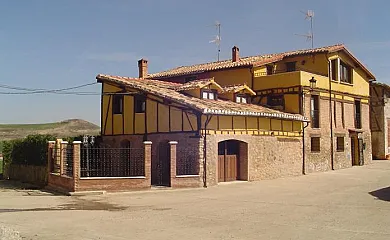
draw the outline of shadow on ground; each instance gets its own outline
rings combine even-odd
[[[0,192],[3,192],[12,191],[25,193],[25,195],[40,195],[44,196],[59,195],[63,195],[63,194],[45,189],[44,187],[22,182],[10,180],[0,180]]]
[[[379,189],[371,192],[369,192],[369,194],[379,199],[380,200],[386,201],[390,201],[390,187],[386,187],[386,188]]]

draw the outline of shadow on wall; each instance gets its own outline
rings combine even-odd
[[[390,187],[385,187],[387,188],[384,188],[370,192],[368,193],[371,195],[375,197],[380,200],[385,201],[390,201]]]

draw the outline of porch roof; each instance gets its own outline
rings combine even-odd
[[[202,99],[186,95],[178,91],[183,84],[160,81],[156,80],[125,77],[100,74],[96,78],[98,82],[108,82],[129,89],[133,89],[160,97],[190,108],[207,115],[231,115],[254,116],[259,116],[273,118],[294,120],[301,121],[308,121],[308,119],[299,114],[286,113],[276,110],[253,104],[239,103],[220,99],[214,100],[206,99]]]

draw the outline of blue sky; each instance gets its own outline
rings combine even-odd
[[[60,88],[94,82],[98,73],[132,76],[138,76],[137,60],[145,56],[149,61],[149,72],[155,72],[174,67],[216,60],[215,45],[208,43],[216,34],[213,24],[217,20],[221,22],[221,59],[229,58],[231,54],[231,46],[238,45],[242,56],[279,52],[310,47],[310,43],[294,33],[304,34],[309,32],[309,23],[301,12],[310,9],[315,11],[314,23],[315,47],[343,43],[376,75],[378,81],[390,83],[389,61],[390,51],[390,33],[387,28],[390,18],[388,11],[390,5],[389,1],[345,1],[333,0],[323,1],[275,0],[271,1],[251,0],[234,1],[230,0],[158,0],[130,1],[72,0],[62,1],[36,0],[32,1],[2,0],[0,4],[0,84],[4,84],[29,88]],[[52,95],[54,94],[13,96],[0,94],[0,123],[36,123],[56,121],[72,118],[80,118],[100,124],[100,96],[92,96]],[[100,86],[96,85],[79,90],[99,92]],[[0,88],[0,92],[9,90]]]

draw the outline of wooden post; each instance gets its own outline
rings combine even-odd
[[[74,181],[73,187],[73,191],[76,191],[78,187],[78,183],[80,178],[80,155],[81,141],[73,141],[73,183]]]
[[[172,188],[175,184],[176,176],[176,162],[177,150],[177,146],[178,142],[176,141],[171,141],[169,142],[170,148],[170,185]]]
[[[152,148],[152,142],[150,141],[144,141],[144,173],[146,181],[148,181],[148,185],[151,186],[151,165],[152,151],[151,146]]]

